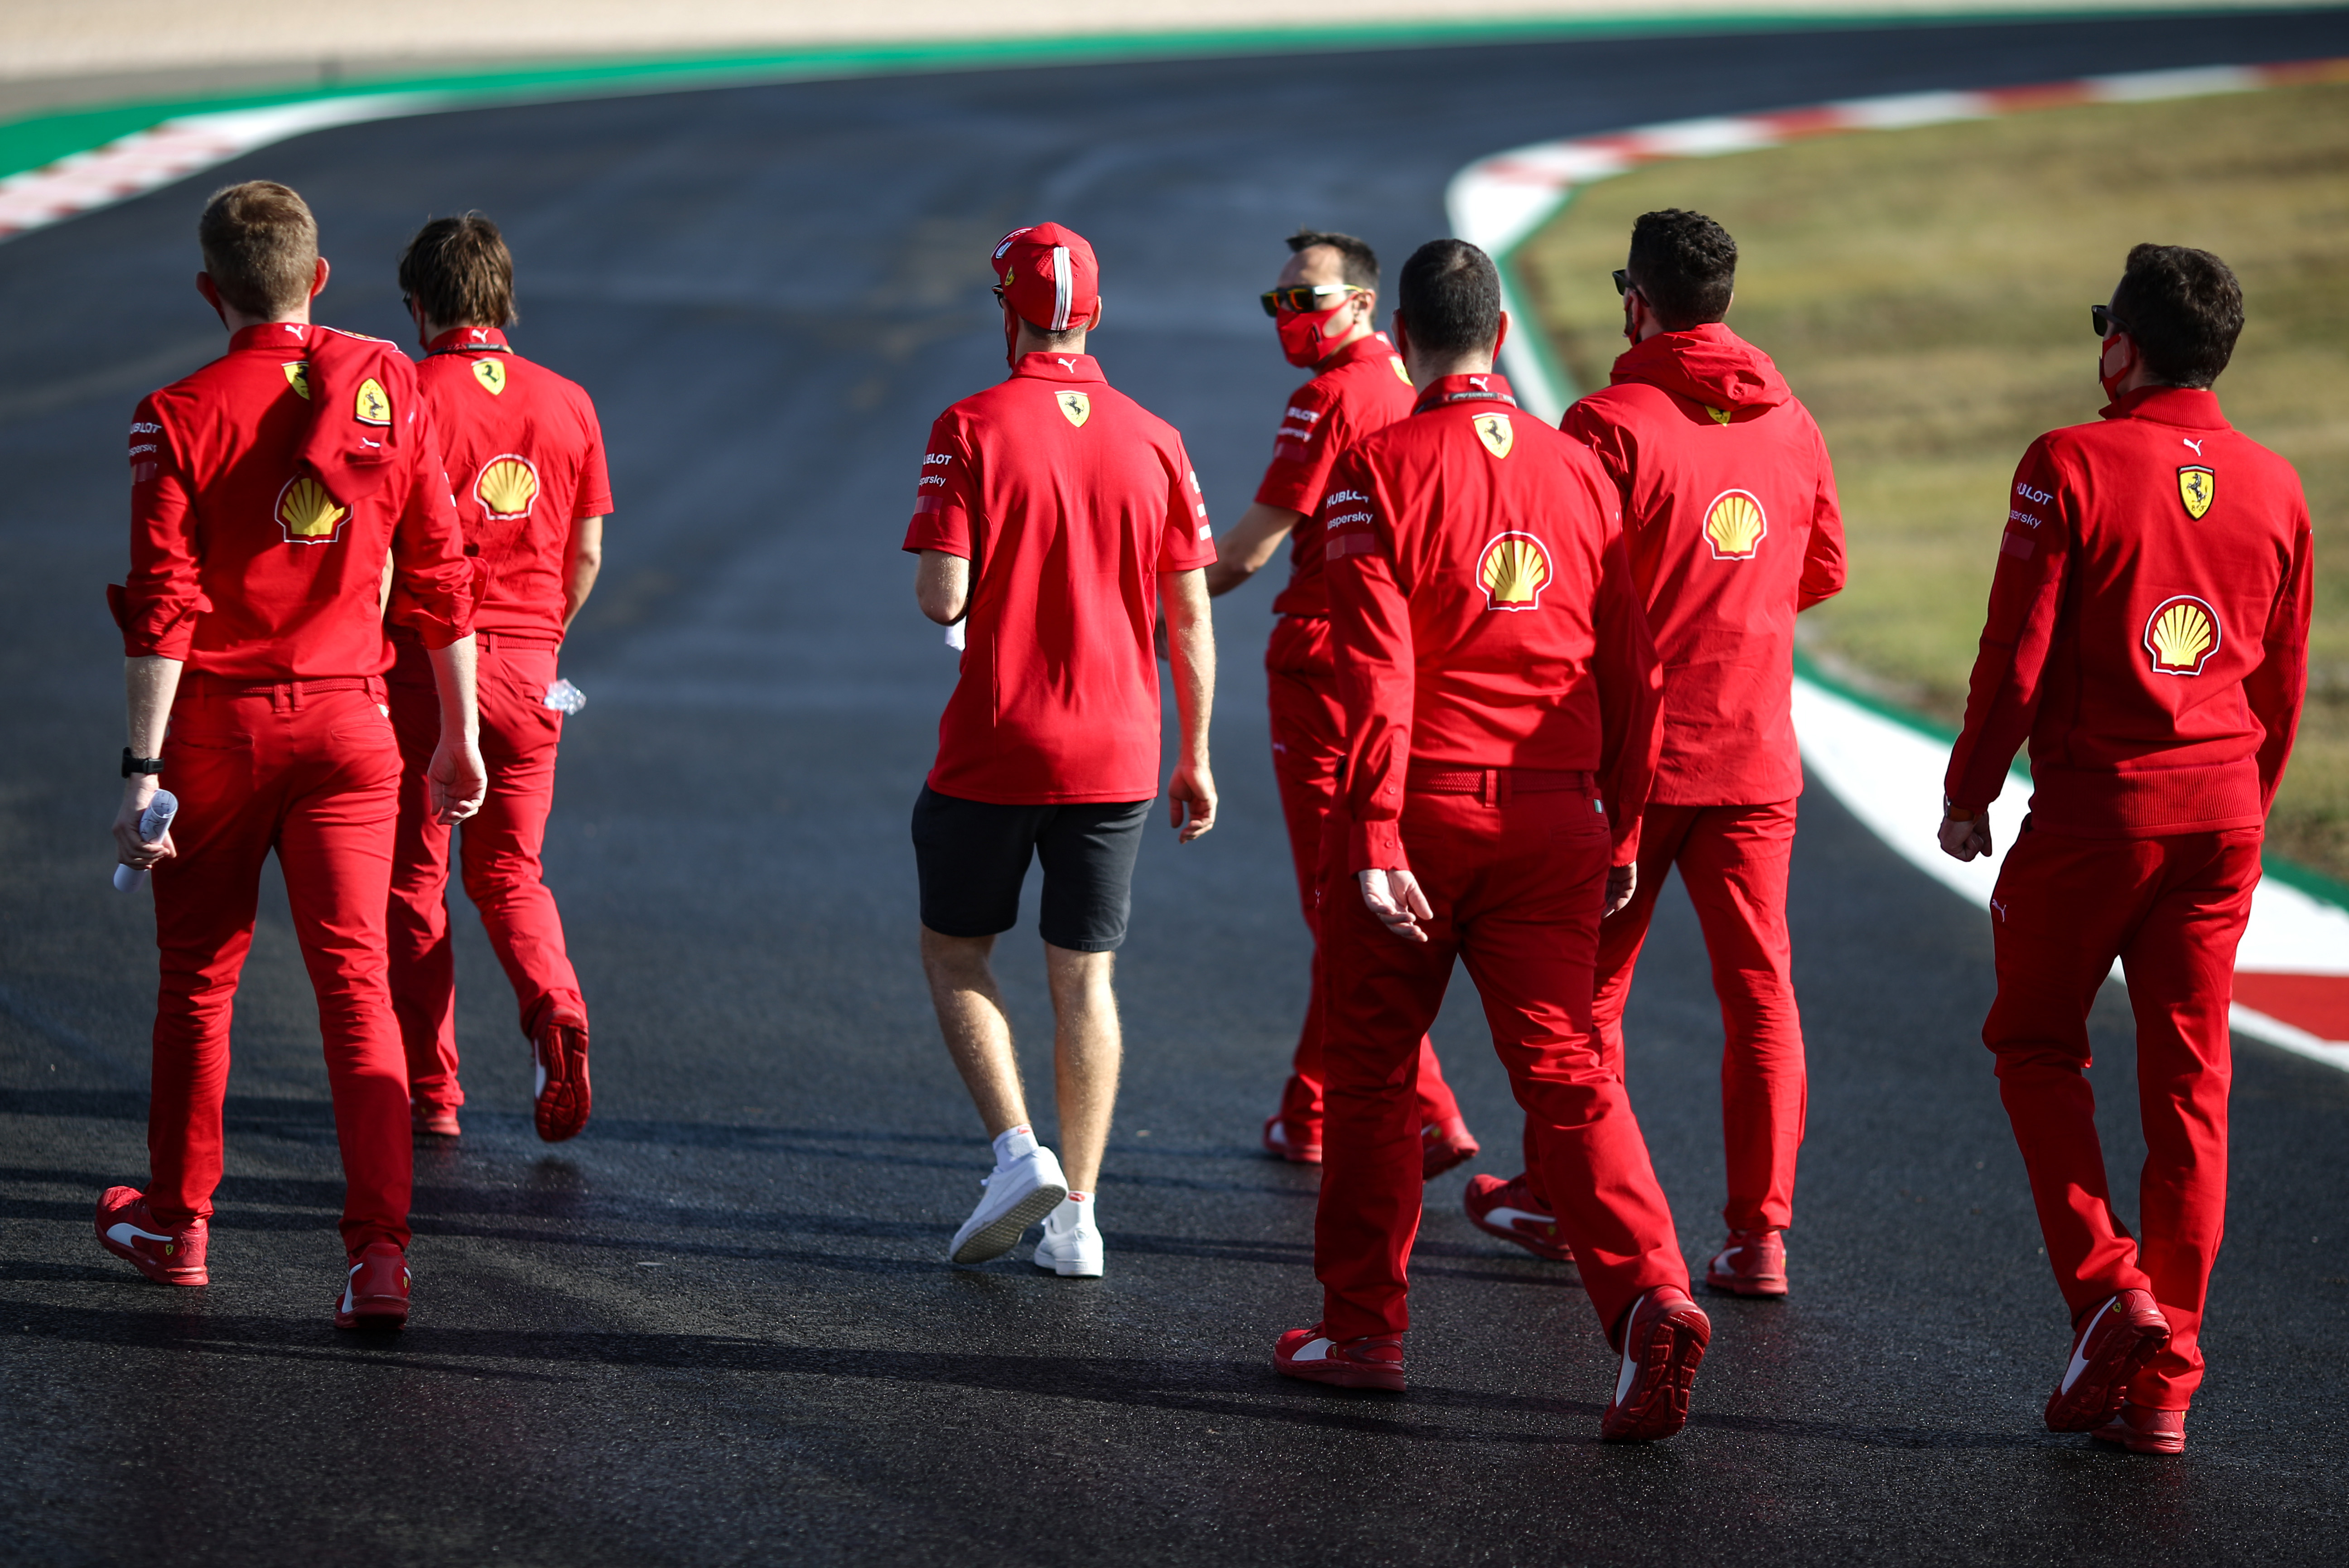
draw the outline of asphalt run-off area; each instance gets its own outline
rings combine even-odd
[[[1271,1340],[1317,1313],[1309,1251],[1316,1176],[1257,1151],[1303,1002],[1306,952],[1270,772],[1259,660],[1271,584],[1219,601],[1218,829],[1187,848],[1154,827],[1120,967],[1128,1075],[1100,1196],[1110,1271],[1097,1282],[942,1261],[988,1157],[921,986],[908,815],[956,671],[898,552],[930,418],[1002,372],[985,250],[1014,223],[1062,220],[1099,247],[1109,315],[1094,346],[1112,380],[1183,429],[1219,526],[1246,507],[1292,382],[1257,304],[1299,223],[1360,232],[1392,260],[1445,229],[1445,182],[1473,159],[1537,140],[1857,97],[2349,54],[2349,12],[2297,12],[1659,36],[958,71],[467,109],[321,130],[0,247],[0,1560],[28,1563],[2307,1563],[2348,1561],[2349,1075],[2238,1037],[2230,1225],[2204,1334],[2210,1367],[2183,1460],[2143,1461],[2040,1428],[2066,1329],[1978,1031],[1992,984],[1984,916],[1888,848],[1823,787],[1805,795],[1791,912],[1813,1081],[1787,1302],[1706,1301],[1716,1332],[1682,1438],[1630,1449],[1596,1440],[1614,1368],[1576,1278],[1474,1231],[1457,1204],[1467,1174],[1516,1170],[1517,1116],[1464,980],[1435,1034],[1485,1155],[1433,1184],[1415,1261],[1412,1391],[1402,1398],[1335,1396],[1273,1375]],[[394,1341],[357,1341],[329,1327],[341,1185],[310,994],[274,874],[237,1011],[228,1158],[205,1291],[150,1286],[92,1241],[98,1192],[145,1174],[145,1076],[156,973],[149,899],[107,888],[122,689],[102,587],[125,567],[120,431],[139,394],[216,354],[222,334],[190,286],[202,193],[254,176],[290,182],[316,206],[336,274],[320,318],[407,341],[391,263],[424,217],[477,207],[500,220],[520,262],[520,349],[585,383],[601,406],[617,498],[604,579],[563,664],[590,702],[568,731],[547,860],[595,1022],[595,1120],[574,1143],[538,1144],[510,992],[460,897],[460,1020],[471,1098],[460,1144],[418,1153],[414,1320]],[[1720,1227],[1719,1021],[1692,914],[1669,892],[1630,1007],[1630,1084],[1688,1251],[1700,1256]],[[2103,1133],[2126,1214],[2140,1158],[2126,1003],[2108,994],[2095,1019]],[[999,960],[1038,1090],[1050,1033],[1031,912]]]

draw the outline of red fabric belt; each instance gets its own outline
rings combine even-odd
[[[1416,763],[1408,769],[1406,786],[1409,793],[1476,795],[1488,804],[1498,804],[1515,794],[1597,790],[1595,776],[1590,772],[1510,768],[1475,770],[1449,768]]]
[[[202,698],[270,698],[273,711],[299,712],[306,697],[346,691],[366,691],[379,703],[386,700],[386,688],[382,676],[349,676],[273,681],[253,681],[223,677],[199,670],[184,671],[180,692]]]

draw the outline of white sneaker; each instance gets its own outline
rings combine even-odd
[[[1062,1277],[1096,1278],[1103,1274],[1104,1256],[1103,1240],[1094,1222],[1094,1210],[1090,1196],[1081,1199],[1072,1196],[1055,1208],[1045,1219],[1042,1235],[1036,1246],[1032,1261],[1038,1268],[1050,1270]]]
[[[981,1182],[987,1190],[970,1217],[955,1234],[948,1252],[955,1264],[976,1264],[997,1258],[1012,1250],[1027,1229],[1062,1204],[1069,1191],[1058,1158],[1049,1148],[1039,1147],[999,1167]]]

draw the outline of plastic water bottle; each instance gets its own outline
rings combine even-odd
[[[566,679],[558,679],[550,684],[543,697],[543,706],[566,715],[574,715],[583,709],[586,701],[585,692]]]
[[[967,621],[959,620],[946,628],[944,641],[947,647],[958,651],[966,649],[966,630]]]
[[[177,811],[176,797],[169,791],[159,789],[141,815],[139,828],[141,843],[153,844],[163,836]],[[113,872],[113,886],[119,892],[130,892],[143,885],[149,878],[149,869],[118,864]]]

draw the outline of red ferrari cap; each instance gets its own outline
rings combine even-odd
[[[1054,223],[1012,230],[995,247],[992,265],[1004,295],[1019,316],[1038,330],[1060,332],[1089,322],[1099,301],[1097,260],[1088,242],[1075,232]]]

